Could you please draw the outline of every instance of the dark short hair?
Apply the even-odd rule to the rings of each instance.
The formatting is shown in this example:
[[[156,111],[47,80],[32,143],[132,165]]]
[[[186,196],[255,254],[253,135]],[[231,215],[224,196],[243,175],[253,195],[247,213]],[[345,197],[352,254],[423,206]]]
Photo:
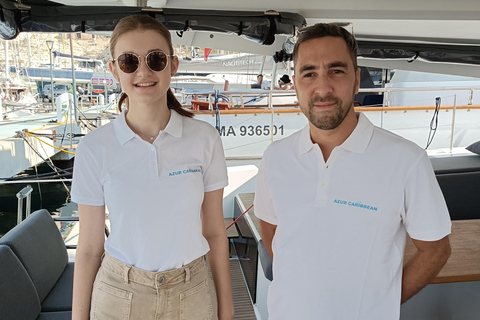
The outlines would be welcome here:
[[[340,37],[344,39],[347,45],[355,69],[357,69],[357,53],[358,45],[356,40],[352,34],[342,27],[333,24],[321,23],[317,23],[319,24],[312,25],[299,30],[297,34],[297,39],[294,47],[293,56],[293,60],[296,61],[298,54],[298,50],[301,44],[306,41],[325,37],[329,36],[334,37]]]
[[[285,83],[290,83],[291,81],[288,75],[286,74],[285,74],[278,80],[280,80]]]

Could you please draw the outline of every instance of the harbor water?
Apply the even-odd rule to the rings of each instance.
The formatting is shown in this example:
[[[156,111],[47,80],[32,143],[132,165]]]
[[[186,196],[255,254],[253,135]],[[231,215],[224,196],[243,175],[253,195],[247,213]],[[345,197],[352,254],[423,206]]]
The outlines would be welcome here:
[[[29,184],[33,189],[31,196],[31,212],[41,209],[47,209],[52,215],[65,216],[70,216],[77,213],[77,205],[74,203],[70,203],[70,192],[71,182],[32,182],[32,179],[39,175],[51,173],[55,174],[47,164],[42,164],[28,169],[18,175],[29,179],[29,183],[24,183],[0,184],[0,237],[16,225],[17,221],[18,201],[16,194]],[[23,211],[23,217],[25,217],[26,203],[24,200]]]

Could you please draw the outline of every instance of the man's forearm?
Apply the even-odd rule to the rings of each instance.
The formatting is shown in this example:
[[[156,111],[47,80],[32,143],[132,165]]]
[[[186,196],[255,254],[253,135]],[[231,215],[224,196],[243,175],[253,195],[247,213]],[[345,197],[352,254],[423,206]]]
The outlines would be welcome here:
[[[420,291],[423,288],[432,281],[442,268],[449,258],[451,250],[449,245],[448,236],[438,241],[434,242],[436,244],[426,248],[417,246],[417,251],[404,266],[403,270],[402,285],[401,303],[405,302]]]
[[[273,225],[266,222],[260,219],[260,223],[262,238],[263,241],[267,251],[269,254],[271,259],[273,260],[272,241],[276,231],[276,225]]]

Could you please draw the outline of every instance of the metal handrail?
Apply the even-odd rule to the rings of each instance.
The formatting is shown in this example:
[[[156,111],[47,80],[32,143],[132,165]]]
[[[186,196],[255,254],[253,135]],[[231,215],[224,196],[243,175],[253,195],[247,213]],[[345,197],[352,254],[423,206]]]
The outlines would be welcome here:
[[[397,92],[418,92],[422,91],[426,92],[433,91],[464,91],[468,92],[468,105],[473,105],[473,99],[474,91],[480,91],[480,87],[447,87],[426,87],[404,88],[360,88],[358,93],[381,93],[385,94],[384,106],[386,107],[390,106],[390,93]],[[271,100],[271,96],[287,96],[296,94],[295,90],[258,90],[250,92],[249,93],[247,88],[246,90],[238,90],[218,91],[219,94],[231,96],[241,96],[242,106],[243,108],[243,96],[262,95],[269,95]],[[197,92],[193,93],[189,92],[182,92],[182,101],[186,101],[185,96],[207,96],[207,101],[211,101],[210,97],[214,94],[214,90],[207,90],[204,92]],[[210,110],[213,110],[210,105]]]
[[[26,197],[26,210],[25,219],[28,218],[31,212],[31,194],[33,190],[33,188],[29,185],[25,187],[16,194],[17,199],[18,198],[17,219],[17,224],[20,224],[23,220],[23,201]]]
[[[72,179],[46,179],[42,180],[28,179],[24,179],[20,180],[16,180],[10,181],[6,180],[0,181],[0,185],[12,184],[16,184],[35,183],[44,183],[63,182],[72,182]]]

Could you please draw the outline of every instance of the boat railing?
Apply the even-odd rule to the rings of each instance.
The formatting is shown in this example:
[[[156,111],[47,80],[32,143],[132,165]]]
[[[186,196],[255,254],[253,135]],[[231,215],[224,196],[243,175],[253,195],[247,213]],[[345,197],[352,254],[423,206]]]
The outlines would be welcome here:
[[[461,93],[464,92],[468,95],[468,101],[467,105],[473,105],[474,93],[476,91],[480,91],[480,87],[407,87],[403,88],[363,88],[359,89],[359,93],[378,93],[384,95],[384,100],[383,107],[390,107],[390,94],[398,92],[433,92],[452,91]]]
[[[0,180],[0,185],[19,184],[28,184],[24,187],[16,194],[18,200],[17,211],[17,225],[30,216],[31,212],[31,199],[32,193],[34,189],[30,184],[49,183],[60,183],[71,182],[73,179],[60,178],[55,179],[30,179],[8,180]],[[74,226],[74,222],[78,221],[78,217],[72,217],[68,216],[66,217],[57,217],[54,219],[60,223],[62,236],[65,241],[68,234]]]
[[[60,178],[58,179],[29,179],[9,180],[0,180],[0,185],[15,184],[19,184],[38,183],[48,183],[67,182],[72,182],[72,179],[66,178]]]
[[[23,220],[23,206],[24,200],[26,201],[26,205],[25,207],[26,211],[25,218],[28,218],[31,212],[31,194],[33,190],[33,188],[29,185],[27,185],[27,186],[20,190],[16,195],[16,196],[18,200],[17,215],[17,225],[21,223]]]
[[[267,108],[271,108],[276,106],[289,107],[297,107],[296,94],[295,90],[269,90],[253,89],[251,90],[231,90],[225,91],[215,90],[200,92],[180,92],[180,101],[183,105],[187,105],[192,101],[197,101],[208,102],[208,110],[215,111],[215,99],[219,103],[228,104],[229,109],[244,108],[250,108],[248,107],[258,108],[262,107]]]
[[[213,90],[208,90],[201,92],[189,92],[183,91],[177,92],[180,102],[187,107],[192,101],[197,101],[208,102],[208,110],[215,111],[215,101],[228,104],[230,109],[244,108],[248,108],[252,107],[256,108],[293,107],[298,107],[298,103],[295,90],[277,90],[246,89],[242,90],[231,90],[227,91]],[[466,105],[474,105],[474,93],[480,91],[480,87],[420,87],[388,88],[363,88],[359,89],[359,93],[369,93],[383,95],[383,103],[373,106],[388,107],[392,106],[391,97],[392,93],[411,92],[455,92],[455,95],[459,94],[466,95]],[[431,105],[435,105],[433,99]]]

